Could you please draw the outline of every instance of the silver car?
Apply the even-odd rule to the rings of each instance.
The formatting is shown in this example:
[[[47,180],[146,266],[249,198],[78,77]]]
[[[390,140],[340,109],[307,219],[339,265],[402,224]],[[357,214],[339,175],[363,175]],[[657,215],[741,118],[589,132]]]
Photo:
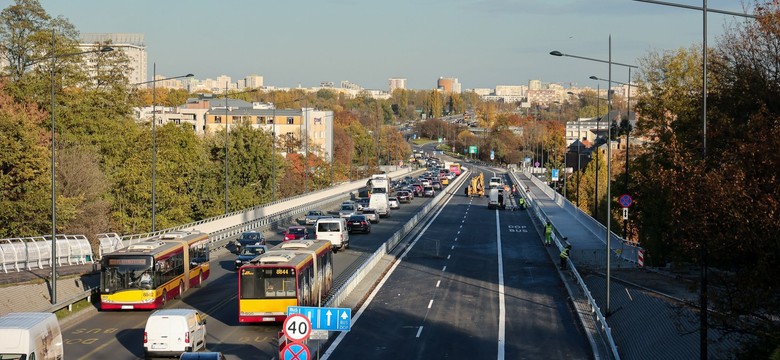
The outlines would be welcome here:
[[[364,214],[368,220],[372,223],[378,223],[379,221],[379,216],[375,209],[366,207],[364,207],[361,212],[363,216]]]
[[[324,216],[323,212],[319,210],[310,210],[305,217],[305,224],[308,225],[314,225],[320,217]]]
[[[398,198],[396,197],[389,197],[388,200],[388,205],[390,208],[391,209],[398,209],[400,208],[400,204]]]
[[[356,214],[357,212],[357,208],[355,204],[342,204],[342,205],[339,211],[339,217],[347,219],[351,216]]]

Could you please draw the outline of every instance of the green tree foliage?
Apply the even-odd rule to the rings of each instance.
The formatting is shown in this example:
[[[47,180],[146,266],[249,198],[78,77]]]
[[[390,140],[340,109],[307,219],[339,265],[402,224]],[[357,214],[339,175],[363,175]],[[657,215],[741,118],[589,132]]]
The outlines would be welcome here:
[[[48,135],[42,128],[46,121],[46,114],[40,111],[32,104],[17,103],[4,91],[5,85],[0,80],[0,146],[3,150],[3,155],[0,159],[0,221],[3,225],[0,229],[0,237],[36,236],[45,233],[44,229],[50,228],[51,211],[46,209],[51,207],[51,189],[49,145]]]

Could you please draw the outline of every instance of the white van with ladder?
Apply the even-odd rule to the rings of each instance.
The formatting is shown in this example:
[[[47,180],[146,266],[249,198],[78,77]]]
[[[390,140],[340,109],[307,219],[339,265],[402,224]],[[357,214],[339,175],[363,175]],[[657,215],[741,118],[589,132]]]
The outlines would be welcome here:
[[[64,356],[63,339],[58,321],[54,313],[38,312],[7,313],[0,318],[0,359],[62,360]]]

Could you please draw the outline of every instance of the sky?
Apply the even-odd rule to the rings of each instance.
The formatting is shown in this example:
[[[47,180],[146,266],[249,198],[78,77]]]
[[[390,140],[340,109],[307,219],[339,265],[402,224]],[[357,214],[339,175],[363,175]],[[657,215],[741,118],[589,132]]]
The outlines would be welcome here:
[[[457,78],[463,89],[493,88],[497,85],[527,85],[530,79],[567,86],[596,87],[596,81],[587,78],[592,75],[603,78],[610,76],[607,63],[548,55],[554,50],[573,55],[607,61],[610,55],[610,36],[612,62],[637,65],[647,54],[691,47],[702,43],[702,11],[629,0],[283,0],[233,0],[213,1],[191,0],[39,0],[48,15],[65,17],[82,33],[140,33],[144,35],[151,79],[152,64],[156,63],[157,73],[166,76],[191,73],[199,80],[228,74],[234,82],[252,74],[263,76],[265,85],[279,87],[315,87],[325,80],[340,84],[344,79],[365,88],[387,90],[389,78],[406,78],[409,90],[434,89],[438,77]],[[712,47],[726,30],[747,20],[740,17],[711,13],[707,16],[708,42]],[[707,8],[737,12],[744,11],[740,0],[708,0]],[[612,80],[628,82],[628,68],[612,65]],[[702,7],[703,0],[667,0],[671,3]]]

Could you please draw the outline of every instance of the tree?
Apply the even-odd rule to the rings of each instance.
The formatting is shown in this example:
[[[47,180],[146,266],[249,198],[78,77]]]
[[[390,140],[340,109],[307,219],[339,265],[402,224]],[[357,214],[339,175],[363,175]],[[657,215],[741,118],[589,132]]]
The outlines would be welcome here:
[[[50,206],[51,190],[49,143],[47,133],[41,129],[47,118],[45,113],[37,109],[34,104],[24,103],[15,103],[13,99],[4,92],[5,87],[4,82],[0,80],[0,146],[3,150],[3,155],[0,159],[0,221],[3,225],[0,229],[0,237],[37,236],[51,230],[50,216],[52,212],[43,210]]]
[[[632,166],[636,206],[632,207],[639,231],[639,239],[652,255],[648,260],[653,264],[680,263],[702,264],[702,248],[706,244],[710,274],[708,290],[711,307],[715,308],[709,324],[731,332],[746,334],[741,356],[745,358],[766,358],[780,354],[780,327],[774,318],[780,310],[780,299],[777,295],[780,280],[767,274],[776,272],[779,264],[780,244],[775,240],[780,229],[776,214],[780,213],[780,184],[776,175],[780,160],[777,149],[780,144],[780,96],[777,45],[780,41],[780,4],[773,2],[756,7],[758,19],[733,26],[715,48],[709,49],[707,146],[705,154],[701,118],[701,50],[694,47],[661,54],[652,53],[641,62],[640,83],[648,91],[640,97],[637,109],[643,116],[638,128],[639,134],[654,140],[645,147]]]

